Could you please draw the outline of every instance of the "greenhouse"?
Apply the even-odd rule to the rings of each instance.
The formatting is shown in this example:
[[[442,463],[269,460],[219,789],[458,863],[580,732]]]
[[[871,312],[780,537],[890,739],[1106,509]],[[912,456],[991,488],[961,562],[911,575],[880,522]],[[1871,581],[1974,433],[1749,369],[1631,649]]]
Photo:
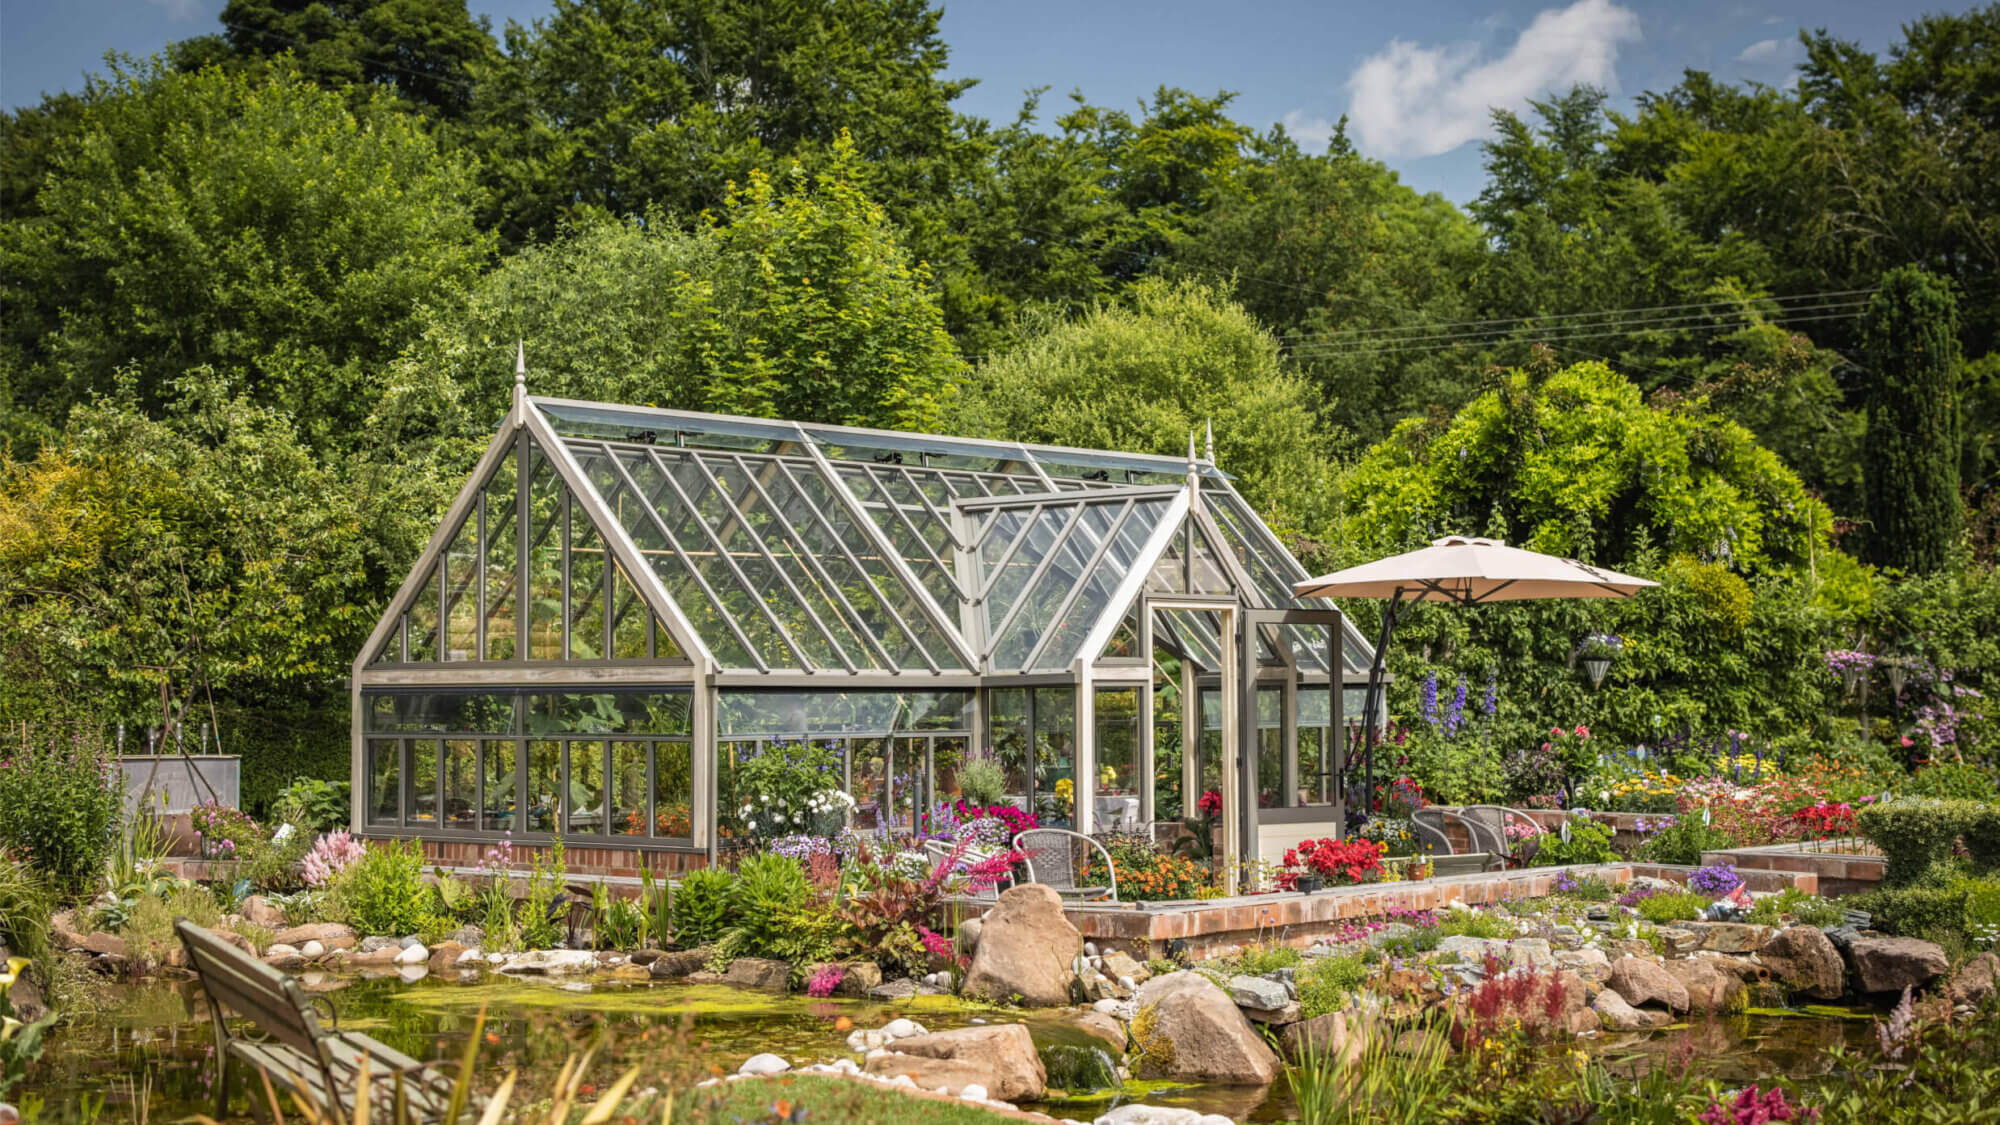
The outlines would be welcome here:
[[[805,743],[833,750],[855,829],[921,833],[931,809],[956,798],[959,767],[978,756],[1002,767],[1009,802],[1084,834],[1174,827],[1214,791],[1226,856],[1271,856],[1302,837],[1335,834],[1343,814],[1341,733],[1358,717],[1371,650],[1331,604],[1292,597],[1303,570],[1207,455],[1169,458],[530,397],[518,377],[512,409],[354,664],[353,825],[359,834],[436,842],[597,845],[668,854],[671,866],[698,866],[730,846],[742,764]]]

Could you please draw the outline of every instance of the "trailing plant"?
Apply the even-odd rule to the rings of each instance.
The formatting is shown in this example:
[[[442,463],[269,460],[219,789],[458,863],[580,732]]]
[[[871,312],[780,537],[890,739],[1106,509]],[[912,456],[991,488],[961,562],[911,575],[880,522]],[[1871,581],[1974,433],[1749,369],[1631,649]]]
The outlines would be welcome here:
[[[683,876],[671,895],[672,939],[677,948],[690,949],[713,944],[727,928],[735,876],[721,867],[704,867]]]

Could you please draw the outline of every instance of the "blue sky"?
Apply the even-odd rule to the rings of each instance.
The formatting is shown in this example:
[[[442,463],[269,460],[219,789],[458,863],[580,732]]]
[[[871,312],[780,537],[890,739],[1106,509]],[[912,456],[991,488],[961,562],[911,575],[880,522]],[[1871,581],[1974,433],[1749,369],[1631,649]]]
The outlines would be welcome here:
[[[1705,69],[1727,79],[1787,84],[1800,57],[1797,30],[1821,27],[1879,52],[1900,37],[1900,26],[1926,7],[1873,0],[1544,0],[1524,3],[1415,0],[1340,3],[1285,0],[1238,4],[1176,0],[964,0],[946,5],[942,28],[951,50],[950,75],[981,80],[960,102],[962,110],[999,121],[1012,118],[1026,89],[1048,85],[1050,110],[1072,89],[1101,104],[1131,106],[1163,83],[1203,93],[1232,89],[1238,118],[1261,127],[1280,120],[1308,144],[1323,143],[1329,124],[1346,114],[1360,150],[1395,167],[1408,183],[1464,203],[1477,195],[1482,181],[1479,152],[1489,105],[1523,106],[1529,98],[1585,80],[1611,89],[1623,105],[1640,91],[1670,87],[1684,68]],[[146,55],[171,40],[212,31],[224,0],[0,0],[0,105],[34,103],[44,91],[78,88],[108,49]],[[549,0],[471,0],[472,9],[501,23],[546,15]]]

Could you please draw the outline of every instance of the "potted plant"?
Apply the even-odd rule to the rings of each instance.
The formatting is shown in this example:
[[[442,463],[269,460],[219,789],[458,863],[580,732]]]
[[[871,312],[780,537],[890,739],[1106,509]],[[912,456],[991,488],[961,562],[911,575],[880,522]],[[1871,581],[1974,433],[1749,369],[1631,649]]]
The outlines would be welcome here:
[[[1600,687],[1611,662],[1623,648],[1622,636],[1606,633],[1591,633],[1578,646],[1578,655],[1591,681],[1594,690]]]

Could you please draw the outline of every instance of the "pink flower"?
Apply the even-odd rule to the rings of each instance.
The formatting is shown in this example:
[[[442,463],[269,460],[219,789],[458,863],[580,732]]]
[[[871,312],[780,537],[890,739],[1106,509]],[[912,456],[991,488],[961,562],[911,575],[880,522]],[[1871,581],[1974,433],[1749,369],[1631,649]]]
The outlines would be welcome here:
[[[1550,733],[1551,738],[1559,738],[1565,733],[1559,726],[1551,728]]]
[[[808,981],[806,991],[808,996],[814,998],[825,998],[831,996],[845,977],[845,969],[838,965],[827,964],[820,967]]]
[[[1586,726],[1579,724],[1575,729],[1575,734],[1581,739],[1587,740],[1590,736]]]
[[[1541,749],[1546,752],[1552,750],[1552,744],[1548,742],[1543,742]]]

